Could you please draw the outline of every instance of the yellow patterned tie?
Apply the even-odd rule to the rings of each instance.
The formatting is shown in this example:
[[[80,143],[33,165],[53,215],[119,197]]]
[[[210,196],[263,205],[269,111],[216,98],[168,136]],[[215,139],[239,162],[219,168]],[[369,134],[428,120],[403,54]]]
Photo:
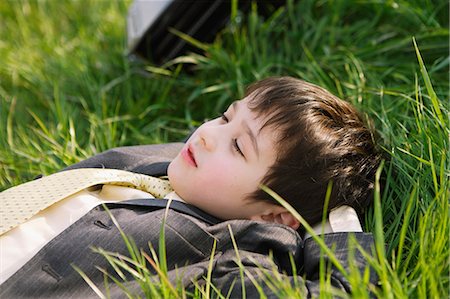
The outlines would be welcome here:
[[[76,169],[60,172],[31,181],[6,190],[0,193],[0,235],[21,224],[49,206],[86,188],[100,184],[110,184],[131,187],[148,192],[157,198],[161,198],[170,192],[173,191],[168,181],[145,175],[121,170],[109,169],[86,168],[82,169]]]

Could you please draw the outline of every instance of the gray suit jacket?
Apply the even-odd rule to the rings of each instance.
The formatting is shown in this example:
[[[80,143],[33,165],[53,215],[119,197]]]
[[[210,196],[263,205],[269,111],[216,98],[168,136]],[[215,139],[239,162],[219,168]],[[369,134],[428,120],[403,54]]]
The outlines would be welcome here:
[[[188,290],[193,288],[193,280],[200,284],[204,284],[214,240],[217,246],[213,261],[212,282],[226,295],[230,290],[231,298],[241,298],[242,287],[239,267],[236,262],[236,253],[231,241],[229,227],[233,231],[242,263],[247,271],[259,281],[267,297],[275,298],[281,295],[264,283],[261,269],[273,271],[273,263],[285,282],[300,282],[299,292],[310,295],[319,293],[318,273],[320,256],[320,249],[313,239],[303,240],[297,232],[286,226],[245,220],[221,221],[191,206],[177,202],[173,202],[166,221],[165,232],[169,277],[173,282],[180,281]],[[100,254],[93,252],[91,248],[99,247],[109,251],[129,255],[120,233],[103,207],[96,207],[50,242],[24,266],[4,283],[0,287],[0,298],[96,298],[95,293],[75,270],[72,265],[79,267],[100,289],[104,291],[104,275],[96,268],[101,268],[113,274],[114,270]],[[168,162],[177,154],[181,147],[181,142],[172,144],[125,147],[110,150],[67,168],[100,167],[122,169],[156,176],[166,174]],[[161,224],[164,214],[165,200],[134,200],[124,202],[107,204],[108,208],[126,234],[134,240],[137,246],[147,252],[150,256],[149,243],[158,253],[158,243]],[[324,239],[329,246],[333,246],[337,257],[344,267],[348,267],[348,233],[327,234]],[[350,284],[339,271],[331,266],[331,279],[334,286],[351,293]],[[245,275],[244,282],[247,298],[258,298],[259,294],[249,276]],[[372,235],[364,233],[356,233],[355,238],[368,252],[373,243]],[[355,250],[352,261],[362,271],[366,266],[366,262],[360,253]],[[121,290],[111,282],[109,286],[112,299],[125,297]],[[133,291],[140,295],[139,284],[129,276],[127,286]],[[294,257],[298,276],[293,275],[289,255]],[[372,273],[371,280],[376,282],[376,277]]]

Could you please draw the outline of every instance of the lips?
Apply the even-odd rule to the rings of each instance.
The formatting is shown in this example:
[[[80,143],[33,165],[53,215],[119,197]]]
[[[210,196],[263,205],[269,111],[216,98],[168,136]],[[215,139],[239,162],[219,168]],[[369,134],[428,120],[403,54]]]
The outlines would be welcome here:
[[[197,167],[197,165],[194,154],[192,150],[191,146],[188,146],[182,149],[181,154],[184,160],[190,165],[194,167]]]

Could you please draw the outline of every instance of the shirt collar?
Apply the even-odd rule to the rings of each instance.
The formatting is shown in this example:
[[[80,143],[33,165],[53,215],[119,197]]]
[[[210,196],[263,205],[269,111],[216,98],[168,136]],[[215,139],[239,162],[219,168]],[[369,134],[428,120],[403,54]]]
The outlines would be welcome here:
[[[324,234],[340,232],[363,232],[357,213],[353,208],[349,206],[344,205],[339,207],[332,210],[329,214],[328,220],[324,223],[318,223],[312,227],[314,231],[317,235]],[[312,236],[308,233],[305,234],[305,239]]]

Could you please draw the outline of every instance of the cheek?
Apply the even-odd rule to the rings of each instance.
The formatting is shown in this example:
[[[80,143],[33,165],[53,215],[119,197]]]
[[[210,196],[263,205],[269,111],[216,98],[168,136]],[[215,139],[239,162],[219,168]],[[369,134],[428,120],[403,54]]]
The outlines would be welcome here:
[[[221,165],[215,165],[218,167],[208,167],[200,176],[194,176],[190,179],[193,186],[192,191],[194,193],[200,198],[207,198],[217,200],[217,198],[226,195],[235,197],[237,192],[240,192],[242,182],[239,177],[237,170],[226,164]]]

